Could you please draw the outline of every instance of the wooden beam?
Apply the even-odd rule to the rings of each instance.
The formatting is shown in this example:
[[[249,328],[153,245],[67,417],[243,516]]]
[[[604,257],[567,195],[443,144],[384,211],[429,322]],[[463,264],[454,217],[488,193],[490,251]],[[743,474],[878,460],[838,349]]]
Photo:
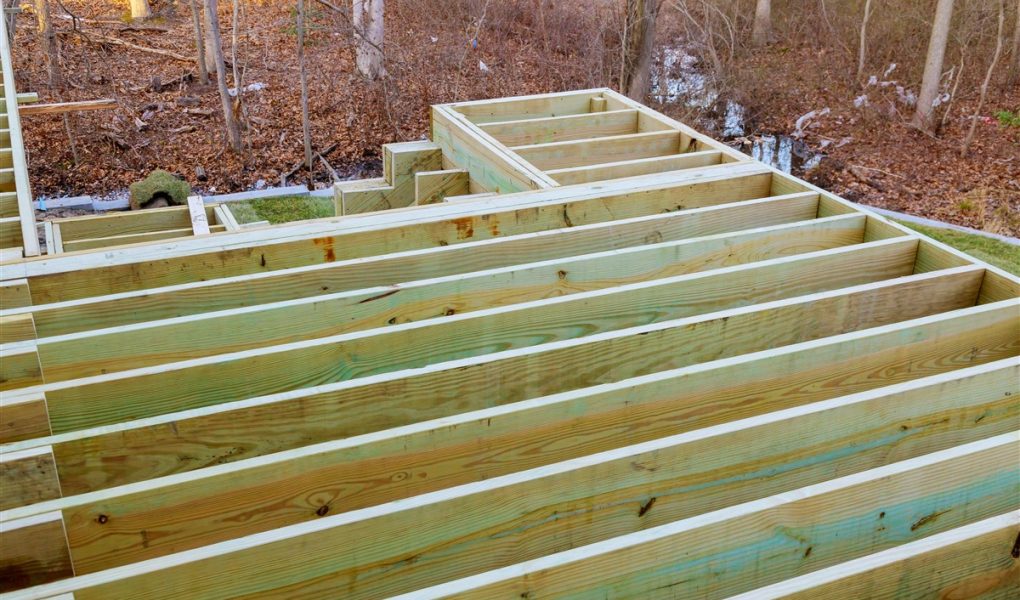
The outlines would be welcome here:
[[[511,150],[527,162],[544,171],[585,166],[675,154],[680,153],[680,133],[676,131],[651,132],[612,136],[595,139],[580,140],[512,147]]]
[[[574,189],[556,189],[510,198],[500,196],[467,204],[446,203],[377,215],[351,216],[238,232],[223,236],[174,241],[170,247],[159,244],[87,256],[56,256],[5,266],[5,277],[29,277],[35,304],[254,273],[412,249],[460,243],[508,235],[608,221],[668,211],[674,211],[766,197],[770,179],[763,166],[749,163],[721,170],[711,167],[649,176],[642,180],[616,180],[597,187],[578,186]],[[89,277],[80,277],[80,270],[89,268]]]
[[[545,260],[631,247],[652,242],[665,242],[720,234],[753,227],[785,224],[813,218],[817,210],[817,195],[801,194],[615,220],[514,235],[504,235],[486,240],[307,266],[103,296],[5,311],[7,315],[32,311],[40,336],[46,337],[207,312],[308,297],[380,285],[390,285],[422,278],[439,277]],[[24,302],[30,304],[27,282],[23,289]],[[193,300],[201,294],[201,304]]]
[[[615,332],[595,341],[560,342],[501,354],[430,366],[413,372],[399,371],[366,379],[330,384],[71,433],[2,448],[6,452],[50,444],[60,466],[62,488],[68,496],[304,446],[432,419],[448,418],[461,411],[481,410],[498,405],[674,368],[684,369],[692,397],[716,398],[721,402],[742,398],[744,410],[757,411],[745,398],[753,395],[764,404],[822,400],[832,387],[848,394],[1020,354],[1020,340],[1014,327],[1016,303],[974,308],[783,347],[736,355],[699,366],[682,359],[664,366],[642,348],[644,337],[662,335],[644,328]],[[555,361],[584,366],[570,377],[543,377],[541,369]],[[683,336],[661,340],[665,343],[694,341]],[[498,386],[502,395],[493,399],[490,386]],[[185,453],[190,461],[167,459]],[[587,351],[587,362],[574,355]],[[790,373],[776,381],[775,372]],[[679,335],[672,327],[662,333]]]
[[[154,232],[126,234],[107,237],[78,239],[61,245],[64,252],[70,252],[108,248],[132,244],[142,244],[156,241],[190,237],[195,235],[193,227],[189,226],[184,228],[159,230]],[[208,227],[210,233],[219,233],[227,231],[227,227],[223,225],[212,225]]]
[[[53,431],[64,432],[220,403],[266,394],[461,359],[492,352],[575,337],[581,327],[592,333],[640,323],[651,316],[645,311],[623,312],[621,317],[594,321],[574,312],[590,297],[583,294],[543,302],[536,307],[519,305],[423,322],[392,326],[380,332],[362,332],[104,375],[88,379],[54,383],[38,388],[46,393]],[[713,342],[681,356],[658,357],[667,369],[675,360],[688,364],[727,338],[730,343],[722,353],[760,350],[762,344],[790,343],[973,305],[981,269],[956,272],[952,278],[913,276],[722,312],[690,318],[711,323],[687,335],[714,335]],[[555,365],[541,377],[578,376],[577,366]],[[613,294],[589,311],[609,309],[607,302],[637,297],[632,294]],[[768,328],[769,335],[742,329],[744,324]],[[660,327],[687,327],[685,320],[655,324]],[[532,316],[555,319],[551,325],[526,319]],[[720,336],[719,327],[738,340]],[[505,338],[492,335],[493,331],[507,331]],[[672,289],[668,284],[655,289],[663,292]],[[903,308],[906,296],[915,304]],[[434,353],[437,346],[446,350],[441,356]],[[897,293],[904,295],[898,302],[890,296]]]
[[[477,596],[564,595],[570,592],[604,595],[610,584],[636,597],[666,584],[688,592],[702,588],[708,576],[719,593],[737,593],[1016,509],[1020,486],[1014,469],[1020,434],[1013,432],[702,514],[719,504],[687,469],[711,470],[711,466],[673,453],[687,438],[679,436],[590,456],[359,511],[335,515],[160,558],[139,569],[114,569],[25,591],[35,597],[73,592],[76,598],[176,598],[183,594],[209,596],[314,594],[362,599],[409,592],[415,598],[449,597],[468,593]],[[741,562],[723,558],[741,551],[769,558],[770,569],[747,571]],[[755,490],[760,478],[751,476],[732,483],[737,488]],[[482,573],[493,566],[498,570],[455,582],[449,579]],[[703,565],[709,561],[718,566],[707,574]]]
[[[505,149],[503,145],[468,121],[462,114],[440,106],[432,106],[431,138],[442,147],[444,158],[443,168],[462,168],[469,172],[471,180],[478,182],[485,190],[502,194],[555,187],[555,182]]]
[[[527,596],[543,597],[600,596],[610,593],[641,598],[668,586],[671,594],[695,595],[710,585],[714,596],[723,597],[910,542],[1016,509],[1019,487],[1014,464],[1020,445],[1015,432],[904,461],[756,501],[620,536],[596,545],[577,548],[413,593],[399,598],[465,598]],[[735,556],[745,556],[754,561],[768,561],[768,569],[750,569]],[[319,548],[305,546],[303,552],[313,552]]]
[[[18,394],[8,393],[0,396],[0,444],[4,444],[51,435],[46,407],[44,394]]]
[[[30,307],[32,302],[28,281],[23,279],[9,279],[0,281],[0,310],[10,310],[25,307]]]
[[[354,182],[341,182],[336,184],[335,188],[339,194],[338,214],[349,215],[410,206],[415,202],[415,173],[422,171],[434,171],[442,169],[442,151],[439,145],[426,141],[418,141],[383,145],[384,178],[382,182],[373,186],[362,186]]]
[[[31,313],[24,313],[12,315],[0,315],[0,344],[30,340],[35,340],[36,336],[33,318]]]
[[[37,104],[29,106],[20,107],[19,111],[22,116],[44,115],[59,114],[70,112],[117,109],[118,105],[117,99],[100,99],[96,100]]]
[[[845,215],[824,219],[603,252],[404,283],[391,287],[376,287],[288,301],[163,320],[39,340],[37,346],[48,383],[152,365],[411,322],[583,292],[751,263],[769,269],[770,259],[858,244],[863,236],[864,216]],[[910,257],[905,251],[900,268],[908,273]]]
[[[54,224],[60,226],[62,239],[65,244],[78,240],[105,238],[124,235],[149,233],[166,230],[173,230],[192,227],[189,206],[171,206],[167,207],[130,211],[119,211],[96,215],[91,215],[51,220]],[[215,206],[210,206],[205,209],[207,217],[211,216]]]
[[[656,157],[635,159],[578,167],[551,170],[546,173],[562,185],[568,185],[613,179],[623,177],[630,177],[665,171],[701,167],[720,164],[723,155],[717,151],[693,152]]]
[[[32,517],[24,520],[0,523],[0,554],[3,564],[3,576],[0,580],[0,592],[8,592],[32,586],[73,577],[74,573],[67,545],[60,512],[56,512]]]
[[[189,196],[187,208],[189,213],[191,226],[194,235],[207,235],[210,233],[208,217],[206,213],[206,208],[201,196]]]
[[[506,146],[515,146],[592,138],[614,135],[637,133],[637,111],[632,109],[563,116],[488,123],[480,126],[481,130],[487,133]]]
[[[9,131],[13,168],[9,170],[9,176],[0,170],[0,180],[9,177],[10,181],[5,191],[17,193],[18,213],[20,218],[23,253],[24,257],[35,257],[41,254],[35,223],[35,213],[32,204],[32,197],[21,127],[18,105],[23,98],[27,101],[35,101],[27,95],[17,94],[13,84],[15,77],[7,28],[2,26],[0,34],[0,70],[6,86],[4,101],[5,115],[2,127]]]
[[[654,443],[670,435],[676,441],[655,452],[656,461],[667,463],[681,455],[714,456],[716,448],[740,448],[709,464],[703,461],[687,467],[683,476],[694,479],[708,471],[728,470],[716,488],[702,491],[717,499],[724,489],[728,504],[824,480],[834,469],[844,474],[881,466],[893,456],[901,460],[1011,431],[1020,415],[1020,406],[1010,398],[1020,392],[1020,359],[1014,358],[840,398],[838,388],[819,390],[812,396],[789,399],[773,395],[750,410],[741,404],[721,401],[735,396],[730,385],[725,396],[715,389],[691,396],[690,387],[702,373],[674,371],[452,417],[375,435],[318,445],[193,473],[99,494],[77,496],[0,514],[0,520],[26,518],[36,512],[62,511],[77,574],[89,573],[314,519],[322,509],[337,514],[527,470],[643,442]],[[399,478],[350,495],[336,496],[330,490],[359,488],[367,473],[377,472],[385,464],[388,471],[416,473],[417,478]],[[501,460],[479,463],[477,451],[498,454]],[[762,471],[781,473],[763,482],[748,475]],[[834,443],[848,444],[853,450],[843,453],[830,452]],[[240,506],[235,500],[242,489],[252,499]],[[753,480],[753,489],[723,482]],[[610,434],[622,426],[630,432],[626,437]],[[239,515],[255,513],[259,519],[239,519]],[[788,468],[793,464],[806,464],[812,468]],[[805,401],[836,396],[822,403]],[[789,431],[806,432],[791,438]]]
[[[603,89],[590,89],[558,93],[533,95],[456,103],[439,106],[465,116],[473,123],[481,124],[500,121],[508,121],[589,113],[591,99],[602,96]]]
[[[1020,510],[983,520],[899,546],[732,597],[732,600],[808,599],[827,598],[918,598],[1011,597],[1020,586],[1020,566],[1016,552],[1017,533],[1020,529]]]
[[[36,344],[34,340],[0,344],[0,391],[7,391],[41,385],[43,380]]]
[[[422,171],[415,174],[414,202],[418,205],[432,204],[444,201],[447,196],[463,195],[469,193],[469,176],[467,171],[462,169],[449,169],[437,171]]]
[[[54,457],[50,446],[43,446],[20,451],[4,453],[0,458],[0,510],[5,511],[9,509],[59,498],[61,494]]]

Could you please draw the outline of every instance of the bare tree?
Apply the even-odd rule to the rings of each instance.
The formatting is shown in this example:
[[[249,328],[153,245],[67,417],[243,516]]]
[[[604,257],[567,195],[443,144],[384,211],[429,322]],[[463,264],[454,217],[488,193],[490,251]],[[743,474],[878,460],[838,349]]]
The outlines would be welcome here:
[[[59,60],[56,35],[52,27],[48,0],[35,0],[35,8],[38,24],[38,29],[40,46],[45,49],[47,74],[49,86],[56,88],[62,87],[63,81]]]
[[[869,20],[871,16],[871,10],[872,0],[866,0],[864,10],[860,31],[859,47],[858,54],[858,66],[857,75],[858,79],[862,78],[864,73],[865,67],[867,47],[867,28]]]
[[[383,50],[384,40],[384,0],[353,0],[353,12],[352,19],[356,43],[356,63],[359,70],[362,74],[370,79],[377,79],[386,75]]]
[[[771,12],[771,0],[757,0],[752,33],[752,42],[754,46],[763,46],[768,43],[772,35]]]
[[[929,131],[931,127],[934,102],[937,97],[941,79],[944,56],[950,29],[954,0],[938,0],[932,28],[921,87],[912,124],[922,130]]]
[[[130,10],[132,19],[146,19],[151,17],[151,11],[148,0],[130,0]]]
[[[999,0],[999,6],[998,23],[996,37],[996,45],[995,50],[984,79],[980,91],[979,102],[971,119],[971,124],[960,151],[961,156],[966,156],[973,139],[980,113],[983,108],[986,99],[988,88],[996,66],[1001,54],[1004,41],[1004,37],[1006,9],[1005,0]]]
[[[305,22],[305,13],[304,0],[297,0],[297,48],[300,76],[302,119],[303,140],[306,163],[309,174],[309,184],[313,174],[313,158],[310,129],[308,87],[306,66],[304,50]]]
[[[208,70],[206,62],[206,46],[203,35],[202,26],[202,21],[198,7],[197,0],[189,0],[189,2],[192,14],[197,56],[196,60],[199,72],[199,79],[201,84],[205,85],[209,83]]]
[[[620,81],[621,91],[629,97],[638,101],[643,101],[649,90],[651,78],[650,74],[659,4],[658,0],[628,0],[624,24],[623,63]]]
[[[227,85],[218,14],[218,0],[205,0],[205,17],[206,39],[207,45],[212,46],[218,86],[222,104],[229,143],[234,152],[241,152],[240,126],[233,111],[231,98]]]

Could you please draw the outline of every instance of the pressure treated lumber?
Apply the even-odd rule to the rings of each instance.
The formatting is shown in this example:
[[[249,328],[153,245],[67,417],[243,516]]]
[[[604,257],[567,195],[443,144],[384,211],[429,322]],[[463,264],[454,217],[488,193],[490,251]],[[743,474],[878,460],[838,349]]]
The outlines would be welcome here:
[[[714,511],[460,580],[413,592],[415,598],[546,597],[619,595],[655,598],[695,595],[705,598],[721,598],[971,523],[1017,509],[1020,477],[1014,466],[1020,435],[1014,432],[904,461],[723,510]],[[765,560],[770,568],[754,569]]]
[[[708,166],[720,163],[723,155],[717,150],[702,151],[617,161],[578,167],[551,170],[546,173],[562,185],[578,184],[617,178],[637,176],[665,171]]]
[[[700,500],[686,503],[655,495],[657,481],[669,486],[675,466],[655,451],[684,439],[680,436],[650,442],[383,505],[208,546],[121,569],[37,588],[34,594],[74,592],[75,598],[112,597],[173,597],[188,594],[290,595],[297,592],[355,598],[383,596],[406,590],[421,598],[469,590],[488,582],[488,593],[508,594],[585,589],[601,596],[612,583],[639,595],[691,573],[685,589],[702,589],[703,560],[719,560],[712,574],[712,596],[742,591],[1016,509],[1020,485],[1014,459],[1020,448],[1020,435],[1013,432],[704,514],[711,494],[695,488],[679,496]],[[477,580],[451,582],[438,590],[421,589],[423,583],[447,581],[454,574],[470,575],[529,556],[544,556],[506,570],[479,575]],[[745,571],[741,562],[718,559],[725,552],[774,557],[768,570]],[[536,574],[520,585],[512,575],[535,569],[541,563],[541,579]],[[545,530],[569,531],[572,535],[549,535]],[[882,513],[888,514],[889,527],[881,529]],[[551,548],[561,548],[560,554],[546,555]],[[754,491],[755,480],[742,485]],[[656,571],[664,562],[674,568]],[[243,576],[223,577],[229,571]]]
[[[884,295],[900,287],[905,295],[917,280],[902,276],[911,271],[914,240],[888,240],[877,246],[821,251],[830,258],[818,264],[825,272],[798,269],[795,261],[804,257],[777,259],[774,272],[787,280],[762,281],[769,271],[738,266],[714,271],[707,280],[696,274],[479,311],[295,343],[209,357],[40,386],[45,391],[53,430],[59,432],[239,399],[237,393],[253,396],[408,368],[649,323],[729,307],[869,281],[865,297],[878,304],[871,313],[853,322],[888,322],[894,307]],[[971,272],[972,284],[941,291],[899,313],[908,315],[937,306],[957,308],[972,305],[980,279],[980,271]],[[761,342],[801,332],[827,302],[814,302],[795,325],[776,324],[755,335]],[[820,265],[842,263],[846,271],[833,272]],[[843,288],[835,292],[854,296],[858,288]],[[826,327],[818,325],[810,335],[823,335]],[[877,279],[899,275],[898,279],[873,283]],[[844,325],[842,319],[834,320],[837,327]],[[845,310],[856,315],[857,306]],[[761,290],[744,286],[761,285]],[[779,326],[786,331],[772,333]],[[695,277],[700,285],[689,283]]]
[[[57,498],[62,496],[57,478],[55,461],[50,448],[45,446],[14,452],[7,452],[0,456],[0,511]]]
[[[740,416],[749,416],[781,403],[811,402],[839,393],[848,394],[1020,355],[1020,332],[1010,326],[1015,320],[1016,302],[957,311],[783,347],[736,355],[700,365],[682,360],[663,365],[640,344],[671,344],[673,339],[656,339],[648,327],[615,332],[594,343],[619,352],[589,352],[586,362],[573,356],[591,345],[580,339],[430,366],[414,372],[403,371],[106,426],[5,446],[3,452],[50,445],[60,467],[61,488],[67,496],[330,441],[499,406],[527,399],[677,368],[676,377],[684,377],[692,398],[728,405],[736,401]],[[575,362],[582,367],[568,377],[545,377],[542,370],[551,364]],[[502,391],[496,398],[489,391],[494,385]],[[177,455],[186,453],[192,460],[181,462]],[[756,402],[739,401],[752,393]],[[789,373],[777,380],[774,372]]]
[[[141,234],[174,229],[191,228],[191,218],[188,206],[173,206],[168,207],[129,211],[112,212],[100,215],[91,215],[51,220],[54,224],[59,226],[65,244],[78,240],[113,237],[131,234]],[[215,206],[211,205],[204,208],[208,218],[212,217]]]
[[[322,337],[531,301],[698,272],[856,244],[864,238],[864,215],[844,215],[822,219],[674,242],[668,242],[417,281],[216,312],[37,340],[37,349],[49,383],[169,362],[167,357],[179,360]]]
[[[459,113],[440,105],[431,107],[431,138],[441,147],[445,158],[450,164],[443,167],[455,167],[467,170],[472,180],[477,182],[484,190],[502,194],[555,187],[556,183],[542,172],[516,156],[490,136],[470,123]]]
[[[23,116],[58,114],[69,112],[87,111],[116,109],[119,105],[115,99],[100,99],[96,100],[37,104],[20,107],[18,112]]]
[[[820,599],[855,598],[890,599],[927,597],[948,598],[1012,598],[1020,587],[1020,565],[1016,542],[1020,524],[1020,510],[1006,513],[831,567],[735,596],[730,600],[768,600],[782,598],[811,600]]]
[[[185,283],[205,279],[241,275],[446,244],[456,244],[502,236],[567,227],[768,197],[771,176],[763,166],[748,163],[723,170],[719,166],[660,174],[642,179],[609,181],[593,189],[586,185],[528,194],[526,202],[507,202],[506,196],[464,204],[445,203],[375,215],[357,215],[234,233],[230,237],[195,238],[143,247],[77,256],[54,256],[13,265],[7,277],[29,277],[34,304]],[[78,270],[89,268],[89,278],[79,277]]]
[[[151,232],[128,234],[106,237],[81,239],[68,242],[61,241],[61,252],[72,252],[86,250],[101,249],[130,244],[144,243],[154,241],[188,237],[195,235],[193,227],[189,226],[185,228],[160,230]],[[208,228],[210,233],[219,233],[227,230],[226,225],[212,225]]]
[[[543,171],[584,166],[674,154],[680,153],[681,134],[675,130],[651,132],[612,136],[602,138],[520,146],[510,148],[514,153]]]
[[[20,227],[22,252],[25,257],[38,256],[41,252],[36,231],[35,218],[21,127],[18,105],[23,102],[35,102],[39,98],[34,94],[18,94],[15,88],[15,74],[8,37],[9,33],[5,26],[0,33],[0,65],[5,93],[3,101],[4,122],[0,126],[7,130],[10,139],[11,157],[11,169],[0,169],[0,191],[16,193]],[[6,279],[12,277],[5,274]]]
[[[644,243],[666,242],[813,219],[817,211],[817,194],[806,193],[590,224],[515,235],[505,235],[481,241],[435,247],[239,276],[29,307],[28,284],[20,285],[17,299],[0,285],[0,299],[25,309],[13,309],[12,315],[32,311],[40,336],[45,337],[187,315],[269,303],[379,285],[389,285],[424,277],[436,277],[635,246]]]
[[[828,401],[798,406],[796,402],[765,403],[751,412],[701,396],[691,399],[686,392],[688,377],[667,373],[474,413],[363,438],[319,445],[195,473],[192,477],[149,481],[143,486],[69,498],[33,507],[38,512],[62,511],[76,573],[83,574],[274,528],[316,519],[324,511],[339,513],[487,479],[687,431],[697,431],[690,443],[676,444],[677,455],[708,456],[716,446],[741,448],[720,462],[698,461],[695,473],[720,475],[728,466],[735,471],[711,487],[714,496],[736,504],[741,496],[730,482],[765,471],[782,473],[743,493],[762,495],[826,479],[833,468],[849,473],[1012,431],[1020,417],[1020,405],[1012,399],[1020,390],[1020,357]],[[417,473],[415,478],[368,484],[366,473],[388,472]],[[29,508],[0,514],[2,521],[28,517]],[[656,461],[668,462],[672,447],[666,445],[655,453]],[[831,452],[837,446],[850,446],[852,452]],[[793,430],[806,432],[794,439],[787,434]],[[556,446],[567,431],[569,443]],[[734,416],[759,415],[735,422]],[[242,489],[248,501],[237,500]],[[258,519],[238,518],[257,513]]]
[[[45,583],[69,578],[74,576],[60,513],[48,513],[15,522],[0,523],[0,558],[3,562],[0,571],[3,575],[0,579],[0,592],[7,592]]]
[[[449,107],[468,118],[471,122],[480,124],[503,121],[509,121],[590,113],[590,100],[603,96],[603,89],[590,89],[567,92],[560,94],[543,94],[467,102],[441,106]]]
[[[337,187],[337,215],[348,215],[411,206],[415,201],[415,174],[420,171],[430,172],[442,169],[442,151],[437,144],[427,141],[419,141],[391,144],[384,144],[383,149],[384,181],[380,186],[361,189],[355,184],[338,183]]]
[[[414,203],[418,205],[431,204],[442,202],[448,196],[462,195],[469,193],[469,175],[467,171],[462,169],[448,169],[437,171],[422,171],[415,174]]]
[[[5,393],[0,396],[0,444],[42,437],[50,434],[49,421],[45,403],[45,396],[40,393],[19,394]]]
[[[488,123],[480,126],[480,129],[508,147],[532,144],[555,142],[634,133],[638,133],[638,112],[632,108],[621,110],[583,114]]]

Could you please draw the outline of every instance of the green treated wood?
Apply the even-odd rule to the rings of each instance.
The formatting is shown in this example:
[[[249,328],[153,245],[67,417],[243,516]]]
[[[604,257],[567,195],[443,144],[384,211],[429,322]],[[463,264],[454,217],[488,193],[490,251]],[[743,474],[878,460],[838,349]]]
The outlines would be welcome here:
[[[505,122],[495,122],[481,125],[480,129],[487,133],[506,146],[511,146],[581,139],[610,135],[634,133],[638,131],[637,111],[633,109],[622,110],[555,117],[545,117]]]
[[[481,185],[485,190],[503,194],[523,191],[549,188],[556,185],[554,181],[529,164],[522,161],[489,136],[466,121],[462,115],[441,106],[432,106],[431,138],[443,148],[444,158],[457,167],[469,171],[471,179]]]
[[[136,573],[129,568],[37,588],[36,593],[74,592],[76,598],[169,598],[190,595],[290,596],[297,593],[350,598],[379,597],[401,589],[423,598],[467,592],[508,597],[625,594],[650,596],[682,592],[718,597],[821,568],[1018,508],[1020,476],[1015,467],[1020,435],[1014,432],[700,515],[695,503],[650,502],[651,480],[658,481],[679,496],[700,497],[697,477],[668,479],[674,468],[664,449],[674,438],[626,448],[369,509],[351,512],[164,557]],[[483,589],[479,580],[457,581],[438,589],[419,590],[421,582],[448,580],[450,573],[480,574],[491,564],[508,564],[558,545],[564,551],[479,577],[481,581],[494,580]],[[447,568],[459,552],[447,552],[443,540],[467,554]],[[770,569],[753,569],[753,565],[768,558]],[[605,540],[585,547],[589,535]],[[686,455],[677,459],[682,464],[698,463]],[[709,572],[703,566],[708,560],[717,566]]]
[[[160,245],[86,255],[54,256],[5,267],[5,277],[29,277],[34,305],[45,303],[323,263],[354,258],[489,239],[502,236],[589,224],[767,197],[772,175],[762,166],[748,163],[722,171],[717,167],[659,174],[638,181],[618,180],[594,187],[558,188],[510,198],[500,196],[465,204],[445,203],[373,215],[341,217],[234,233],[223,236],[174,241],[169,249]],[[80,271],[87,268],[90,276],[82,277]]]
[[[461,313],[650,280],[859,243],[864,235],[864,216],[846,215],[675,242],[667,242],[401,284],[394,287],[376,287],[234,310],[223,311],[40,340],[37,348],[48,383],[199,357],[316,338]]]
[[[333,382],[593,334],[718,310],[867,282],[865,293],[875,300],[902,284],[916,283],[904,277],[913,263],[913,239],[884,241],[775,260],[771,268],[758,263],[497,308],[297,343],[204,358],[41,386],[47,397],[53,432],[62,432],[265,394]],[[922,316],[933,306],[958,308],[973,305],[981,270],[969,272],[970,283],[953,290],[943,290],[900,310],[900,314]],[[810,315],[826,306],[826,302],[815,302],[804,308],[803,318],[787,317],[795,323],[776,323],[750,334],[760,344],[812,327],[812,335],[825,335],[826,326],[815,325]],[[827,316],[838,326],[853,325],[888,318],[892,308],[879,301],[880,308],[860,317],[855,306]],[[852,294],[857,288],[847,288],[836,295]],[[802,296],[800,302],[810,302],[813,296]]]
[[[21,314],[32,311],[41,336],[46,337],[281,301],[424,278],[442,276],[636,246],[642,244],[672,241],[812,219],[817,212],[817,195],[808,193],[665,213],[515,235],[501,236],[477,242],[435,247],[212,280],[29,307],[1,314]],[[11,298],[9,306],[27,306],[31,304],[26,281],[20,303]],[[4,293],[5,309],[9,295]]]
[[[592,165],[620,161],[654,157],[680,153],[681,134],[677,131],[656,131],[599,138],[511,147],[513,152],[527,162],[544,171]]]
[[[725,510],[716,511],[476,577],[414,592],[414,598],[551,597],[563,598],[606,597],[670,598],[692,595],[704,598],[721,598],[936,534],[1018,508],[1020,476],[1015,467],[1019,435],[1015,432],[909,460]]]
[[[544,94],[487,100],[464,102],[439,106],[450,108],[464,115],[474,123],[487,123],[501,121],[509,121],[589,113],[591,98],[602,97],[603,89],[590,89],[562,93]]]
[[[709,395],[690,397],[689,377],[669,373],[473,413],[416,427],[311,447],[197,472],[188,480],[179,477],[151,481],[128,492],[115,489],[106,494],[78,496],[36,507],[38,511],[62,510],[77,574],[84,574],[318,518],[322,506],[335,514],[508,474],[687,431],[695,431],[690,442],[655,450],[655,462],[684,462],[683,477],[701,481],[708,472],[717,476],[718,485],[706,485],[704,502],[732,503],[825,480],[834,469],[846,474],[1012,431],[1020,418],[1020,358],[1012,359],[805,406],[772,400],[748,412]],[[691,494],[649,491],[658,503],[681,502],[696,511]],[[655,480],[656,489],[683,488],[663,469],[645,465],[665,480]],[[373,473],[415,473],[417,477],[373,482]],[[740,449],[716,460],[717,447]],[[679,456],[700,456],[699,461],[681,461]],[[756,475],[766,472],[774,474],[763,482]],[[828,388],[828,395],[839,395],[838,388]],[[735,416],[756,415],[733,423]],[[700,430],[712,425],[713,435]],[[238,501],[241,489],[248,501]]]
[[[1020,563],[1014,550],[1020,525],[1020,511],[1013,511],[851,561],[736,596],[730,600],[769,600],[779,598],[811,600],[822,599],[861,598],[894,600],[912,598],[980,598],[988,600],[1014,598],[1020,586]]]
[[[405,371],[189,411],[54,436],[33,442],[50,444],[58,460],[62,488],[67,495],[77,494],[392,428],[498,406],[542,395],[558,394],[589,385],[604,384],[664,369],[641,345],[645,328],[618,332],[595,343],[615,351],[588,353],[586,362],[571,357],[588,344],[557,343],[409,372]],[[741,399],[735,408],[742,417],[758,413],[766,407],[819,400],[834,392],[853,393],[1020,354],[1020,335],[1011,327],[1017,306],[1008,304],[982,307],[722,359],[701,365],[681,366],[692,401],[704,397],[728,404]],[[553,361],[581,365],[572,377],[542,378],[536,371]],[[493,386],[501,390],[499,396],[490,393]],[[771,375],[782,371],[782,380]],[[18,444],[5,447],[17,451]]]
[[[588,166],[560,169],[549,171],[549,175],[562,185],[567,185],[592,182],[623,177],[630,177],[665,171],[701,167],[719,164],[724,156],[720,152],[713,150],[708,151],[690,152],[666,156],[625,160]]]

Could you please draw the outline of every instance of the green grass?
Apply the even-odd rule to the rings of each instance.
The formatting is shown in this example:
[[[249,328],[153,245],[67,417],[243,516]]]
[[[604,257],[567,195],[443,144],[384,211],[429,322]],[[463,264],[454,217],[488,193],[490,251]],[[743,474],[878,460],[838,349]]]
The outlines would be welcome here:
[[[903,225],[960,250],[974,257],[1001,268],[1014,274],[1020,275],[1020,246],[1011,245],[988,237],[966,233],[954,230],[929,227],[902,221],[898,221]]]
[[[229,203],[230,208],[236,220],[241,224],[263,221],[268,221],[273,224],[329,217],[335,216],[333,197],[315,197],[308,195],[270,197]]]

